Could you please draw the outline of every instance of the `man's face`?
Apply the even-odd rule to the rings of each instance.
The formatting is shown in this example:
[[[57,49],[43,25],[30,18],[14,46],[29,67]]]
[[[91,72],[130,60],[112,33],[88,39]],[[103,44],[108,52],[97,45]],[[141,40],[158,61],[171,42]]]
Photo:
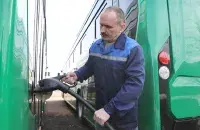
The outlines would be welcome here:
[[[119,22],[119,19],[118,21],[117,16],[115,12],[111,11],[106,11],[102,13],[100,17],[100,28],[102,39],[106,41],[107,42],[115,42],[115,41],[121,32],[123,32],[125,27],[125,23],[123,22]]]

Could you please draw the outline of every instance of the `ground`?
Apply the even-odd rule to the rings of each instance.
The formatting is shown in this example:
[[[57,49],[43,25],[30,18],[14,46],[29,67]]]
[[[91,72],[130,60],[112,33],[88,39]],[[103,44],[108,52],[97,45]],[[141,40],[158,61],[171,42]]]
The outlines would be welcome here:
[[[59,91],[54,91],[50,99],[47,100],[45,109],[44,120],[44,125],[43,130],[90,130],[90,128],[84,125],[83,124],[77,117],[74,113],[74,110],[70,109],[66,104],[61,96],[61,92]]]

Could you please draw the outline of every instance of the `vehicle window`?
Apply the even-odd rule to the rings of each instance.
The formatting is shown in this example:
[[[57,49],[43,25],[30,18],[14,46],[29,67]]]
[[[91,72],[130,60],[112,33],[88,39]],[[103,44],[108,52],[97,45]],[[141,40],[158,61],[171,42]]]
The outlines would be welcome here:
[[[94,40],[94,33],[95,31],[94,24],[91,24],[86,33],[86,35],[83,39],[82,41],[83,53],[88,53],[88,51]]]
[[[125,0],[125,1],[123,0],[118,1],[120,2],[119,4],[122,9],[124,10],[126,17],[126,22],[127,28],[126,26],[125,33],[130,37],[135,38],[136,34],[137,25],[138,17],[138,5],[137,0],[131,0],[133,1]]]
[[[119,4],[120,8],[125,12],[123,13],[127,13],[127,9],[129,6],[130,5],[134,2],[135,4],[137,0],[119,0]]]

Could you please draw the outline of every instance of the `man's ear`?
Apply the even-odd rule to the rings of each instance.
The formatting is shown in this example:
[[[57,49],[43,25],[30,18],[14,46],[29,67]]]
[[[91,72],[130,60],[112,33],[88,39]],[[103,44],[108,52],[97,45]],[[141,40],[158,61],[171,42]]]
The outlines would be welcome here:
[[[124,22],[122,22],[121,25],[121,31],[123,32],[124,31],[126,27],[126,23]]]

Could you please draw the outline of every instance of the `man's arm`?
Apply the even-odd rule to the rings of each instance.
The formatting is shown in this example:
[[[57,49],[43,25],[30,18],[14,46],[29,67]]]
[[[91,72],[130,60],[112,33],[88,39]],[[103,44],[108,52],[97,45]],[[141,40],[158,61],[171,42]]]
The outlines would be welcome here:
[[[93,73],[94,68],[93,70],[93,63],[94,65],[92,57],[89,55],[89,57],[87,61],[84,66],[83,66],[76,71],[75,72],[76,76],[77,74],[78,80],[78,81],[83,82],[83,80],[85,80],[91,76],[92,76],[94,72]]]
[[[104,106],[104,110],[109,114],[111,115],[114,111],[121,112],[127,113],[125,112],[135,106],[135,101],[137,101],[142,92],[145,78],[144,61],[143,51],[141,47],[139,46],[137,46],[132,49],[128,59],[125,72],[126,76],[126,78],[125,82],[122,86],[120,90],[114,98],[112,98],[110,102]]]

